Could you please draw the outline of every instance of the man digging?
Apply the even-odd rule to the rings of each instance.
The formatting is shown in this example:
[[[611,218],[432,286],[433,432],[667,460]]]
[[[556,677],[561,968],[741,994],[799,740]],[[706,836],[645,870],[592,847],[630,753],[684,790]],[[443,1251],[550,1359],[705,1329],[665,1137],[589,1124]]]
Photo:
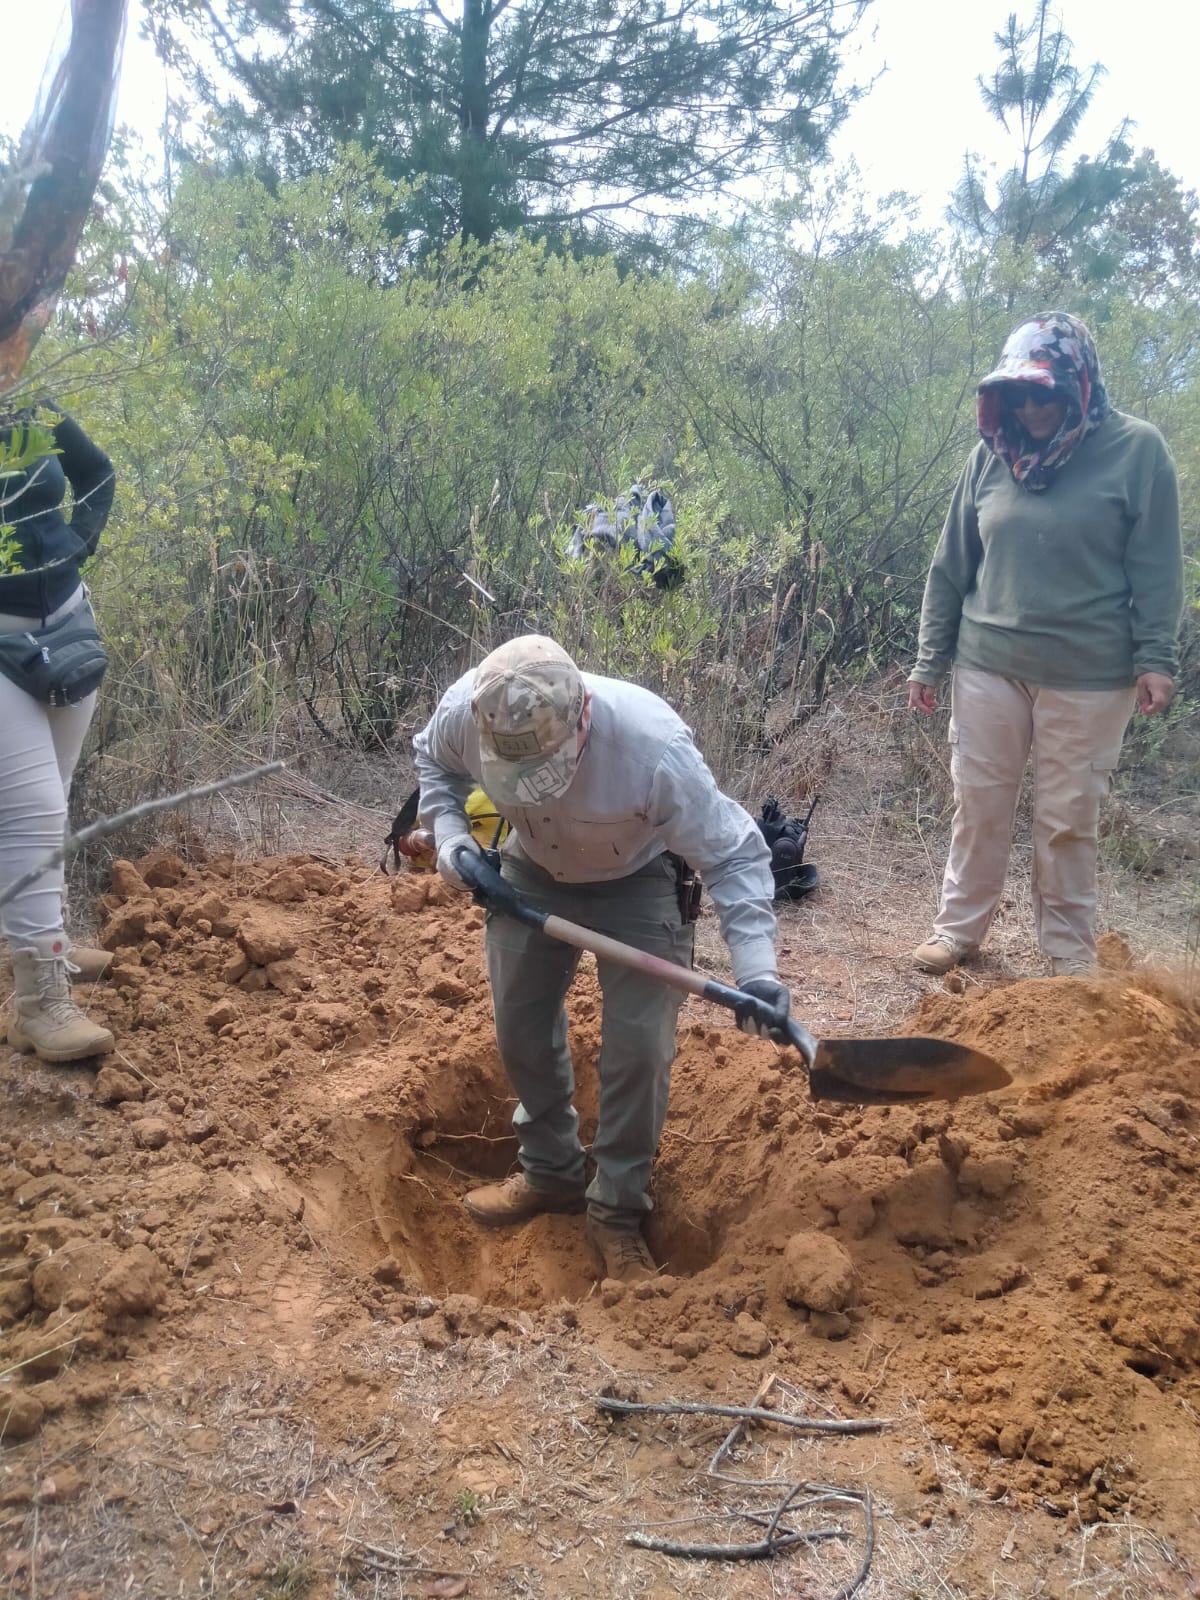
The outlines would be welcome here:
[[[775,1034],[789,1016],[790,996],[777,975],[770,853],[751,815],[719,791],[685,724],[659,696],[633,684],[585,673],[549,638],[530,634],[502,645],[450,687],[415,742],[421,815],[436,831],[439,873],[456,888],[466,887],[453,862],[459,848],[478,851],[463,807],[474,785],[480,783],[512,828],[502,854],[502,876],[535,906],[685,967],[692,963],[693,930],[685,899],[689,867],[700,873],[717,910],[739,989],[772,1006],[776,1019],[766,1028],[739,1011],[739,1028]],[[629,1282],[653,1276],[657,1269],[643,1236],[651,1169],[665,1117],[681,994],[647,976],[598,959],[603,1008],[597,1129],[591,1152],[596,1170],[589,1185],[579,1135],[564,1002],[580,952],[520,923],[489,915],[485,939],[498,1045],[507,1076],[520,1102],[514,1115],[521,1170],[506,1181],[477,1188],[464,1197],[470,1215],[487,1226],[519,1224],[539,1213],[587,1211],[587,1231],[609,1277]]]

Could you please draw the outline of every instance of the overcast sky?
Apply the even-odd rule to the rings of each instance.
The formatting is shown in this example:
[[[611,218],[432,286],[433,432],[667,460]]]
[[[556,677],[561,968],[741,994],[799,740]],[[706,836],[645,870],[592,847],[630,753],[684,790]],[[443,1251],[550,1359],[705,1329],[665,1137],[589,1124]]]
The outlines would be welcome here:
[[[885,74],[850,118],[834,147],[837,159],[855,158],[870,194],[903,188],[920,198],[922,222],[939,223],[968,148],[989,161],[1010,162],[1015,150],[981,106],[976,79],[994,68],[998,56],[992,38],[1003,26],[1011,4],[989,0],[875,0],[849,66],[863,81],[885,66]],[[1200,189],[1200,121],[1195,63],[1200,49],[1199,0],[1060,0],[1059,12],[1078,67],[1101,61],[1108,69],[1074,153],[1093,153],[1126,116],[1137,124],[1132,136],[1136,148],[1152,147],[1163,164],[1192,188]],[[0,129],[19,132],[34,102],[48,51],[68,9],[63,0],[4,0],[6,42],[6,75]],[[165,89],[162,67],[138,35],[141,0],[130,0],[130,23],[117,119],[132,125],[152,147],[163,112]],[[1020,0],[1016,11],[1023,20],[1032,11],[1032,0]]]
[[[1000,57],[993,40],[1013,10],[1023,23],[1033,14],[1032,0],[874,0],[864,27],[856,76],[865,81],[885,63],[887,71],[847,123],[836,144],[835,155],[855,158],[874,194],[902,188],[922,197],[922,219],[936,223],[960,174],[966,149],[1003,164],[1012,163],[1016,150],[981,104],[977,78],[992,74]],[[1196,59],[1200,44],[1200,4],[1195,0],[1060,0],[1057,8],[1063,30],[1073,42],[1072,61],[1083,69],[1098,61],[1107,68],[1072,153],[1094,154],[1126,116],[1136,124],[1131,136],[1135,149],[1154,148],[1159,161],[1191,188],[1200,189],[1200,135]]]

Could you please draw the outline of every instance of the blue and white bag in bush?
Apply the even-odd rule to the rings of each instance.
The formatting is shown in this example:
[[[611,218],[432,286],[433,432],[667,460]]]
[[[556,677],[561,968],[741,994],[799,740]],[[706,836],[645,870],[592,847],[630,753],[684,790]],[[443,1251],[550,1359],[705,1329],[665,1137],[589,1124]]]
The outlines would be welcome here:
[[[674,552],[675,516],[670,498],[660,489],[645,490],[636,483],[614,501],[612,510],[594,502],[585,507],[568,543],[567,555],[578,560],[590,549],[615,551],[619,548],[631,548],[638,553],[631,569],[650,578],[658,588],[665,590],[680,587],[686,570]]]

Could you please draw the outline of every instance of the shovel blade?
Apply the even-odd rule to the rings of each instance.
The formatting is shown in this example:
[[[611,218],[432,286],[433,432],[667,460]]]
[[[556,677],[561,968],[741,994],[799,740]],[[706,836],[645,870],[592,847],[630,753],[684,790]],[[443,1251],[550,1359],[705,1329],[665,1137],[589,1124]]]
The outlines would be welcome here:
[[[885,1105],[911,1105],[937,1097],[863,1088],[848,1082],[828,1070],[816,1069],[809,1074],[809,1090],[812,1101],[863,1107]]]
[[[1000,1089],[1011,1083],[1011,1075],[1000,1063],[982,1052],[942,1039],[916,1036],[872,1039],[821,1039],[810,1076],[812,1098],[863,1104],[893,1104],[926,1100],[950,1100]]]

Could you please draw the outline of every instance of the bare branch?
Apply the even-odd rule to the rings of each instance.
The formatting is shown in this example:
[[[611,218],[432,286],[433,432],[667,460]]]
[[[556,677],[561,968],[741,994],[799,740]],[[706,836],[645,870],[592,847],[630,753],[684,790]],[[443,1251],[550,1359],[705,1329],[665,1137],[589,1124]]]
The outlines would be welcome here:
[[[262,777],[284,770],[286,762],[274,761],[228,777],[165,797],[141,802],[111,818],[103,818],[73,834],[67,835],[62,846],[37,866],[21,876],[0,893],[0,907],[6,905],[33,883],[88,844],[117,831],[129,823],[148,815],[178,806],[192,800],[206,798],[226,790],[248,784]]]
[[[880,1431],[894,1424],[892,1419],[823,1419],[807,1418],[755,1407],[736,1407],[689,1402],[643,1403],[620,1400],[610,1396],[598,1395],[593,1398],[598,1410],[621,1414],[702,1415],[719,1416],[774,1423],[784,1426],[837,1434],[861,1434]]]

